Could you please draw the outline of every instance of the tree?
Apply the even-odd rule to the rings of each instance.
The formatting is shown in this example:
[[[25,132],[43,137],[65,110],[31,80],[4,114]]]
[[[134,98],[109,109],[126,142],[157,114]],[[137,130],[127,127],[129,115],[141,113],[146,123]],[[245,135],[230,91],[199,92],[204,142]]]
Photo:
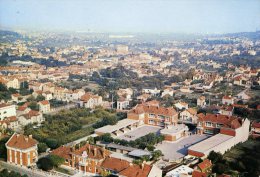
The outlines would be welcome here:
[[[47,157],[44,157],[42,158],[37,161],[37,164],[38,168],[43,169],[41,170],[47,171],[52,170],[54,166],[51,160]]]
[[[157,151],[152,152],[152,159],[154,160],[158,160],[159,157],[163,155],[161,151],[159,150],[155,150]]]
[[[213,166],[212,171],[213,173],[222,174],[226,171],[227,171],[227,167],[229,167],[227,165],[220,163],[218,163]]]
[[[212,164],[213,163],[221,162],[223,159],[223,158],[222,154],[221,154],[217,152],[211,151],[208,156],[208,159],[211,160]]]
[[[42,153],[47,151],[46,150],[48,149],[48,146],[44,143],[39,143],[38,146],[38,153]]]
[[[65,159],[59,156],[55,155],[49,155],[48,157],[51,161],[53,165],[53,166],[58,167],[64,163],[65,161]]]
[[[20,83],[20,89],[27,89],[25,90],[29,89],[29,85],[27,81],[24,81]]]
[[[50,149],[54,149],[58,148],[59,144],[58,144],[57,140],[51,138],[47,138],[49,139],[45,139],[47,140],[45,141],[48,147],[52,148]]]
[[[27,106],[31,109],[34,110],[39,111],[39,104],[38,106],[37,102],[29,102],[31,103]]]
[[[45,97],[42,95],[38,95],[36,98],[36,100],[37,102],[45,100]]]
[[[1,139],[0,142],[0,158],[2,158],[6,160],[7,158],[7,150],[5,144],[8,140],[10,138],[8,137]]]

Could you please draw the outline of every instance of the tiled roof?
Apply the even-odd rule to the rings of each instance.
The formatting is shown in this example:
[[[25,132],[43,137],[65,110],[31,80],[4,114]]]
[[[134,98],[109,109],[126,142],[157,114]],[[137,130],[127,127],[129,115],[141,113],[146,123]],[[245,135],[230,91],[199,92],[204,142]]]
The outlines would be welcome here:
[[[260,128],[260,122],[253,122],[252,125],[253,128]]]
[[[49,101],[48,100],[45,100],[38,102],[43,105],[48,105],[49,103]]]
[[[101,147],[96,146],[88,144],[85,145],[76,150],[71,153],[77,155],[82,155],[84,151],[86,151],[88,156],[88,158],[97,159],[102,159],[111,154],[110,153],[108,150],[104,149]],[[96,154],[95,152],[96,150]]]
[[[230,96],[223,96],[222,100],[223,99],[229,100],[234,99]]]
[[[119,173],[121,175],[129,177],[147,177],[149,174],[152,168],[152,166],[146,164],[138,165],[135,164],[131,165],[127,168]]]
[[[240,127],[241,127],[241,119],[238,119],[240,118],[234,116],[230,116],[218,114],[208,114],[203,117],[199,117],[198,121],[207,121],[216,123],[220,123],[223,124],[223,127],[232,128],[232,129],[236,129]]]
[[[67,146],[60,146],[60,147],[52,151],[51,154],[53,154],[61,157],[65,159],[71,159],[72,148]]]
[[[6,107],[11,105],[5,103],[1,103],[0,106],[0,108]]]
[[[101,167],[104,168],[119,172],[125,169],[129,166],[129,162],[124,160],[112,157],[108,157],[102,162]]]
[[[187,110],[190,114],[195,115],[197,114],[197,110],[193,108],[188,108]]]
[[[139,165],[133,164],[125,160],[120,159],[111,157],[108,157],[102,162],[101,167],[103,168],[115,171],[120,175],[130,177],[147,177],[149,174],[152,168],[152,166],[145,164]]]
[[[210,168],[212,165],[211,161],[209,159],[205,159],[204,161],[198,164],[198,167],[202,170],[204,170]]]
[[[129,112],[132,113],[138,114],[147,113],[157,114],[161,115],[172,116],[178,113],[176,111],[174,108],[168,108],[156,106],[147,106],[139,104],[140,105],[138,105],[133,109]]]
[[[4,123],[8,124],[8,126],[11,122],[15,122],[18,121],[17,117],[15,116],[10,116],[12,117],[8,117],[1,121],[0,120],[0,125]]]
[[[38,144],[38,142],[34,139],[21,134],[16,134],[16,133],[8,140],[9,141],[5,144],[9,147],[20,149],[27,149],[32,147]]]
[[[194,170],[196,171],[193,171],[192,176],[193,177],[207,177],[207,174],[199,171]]]

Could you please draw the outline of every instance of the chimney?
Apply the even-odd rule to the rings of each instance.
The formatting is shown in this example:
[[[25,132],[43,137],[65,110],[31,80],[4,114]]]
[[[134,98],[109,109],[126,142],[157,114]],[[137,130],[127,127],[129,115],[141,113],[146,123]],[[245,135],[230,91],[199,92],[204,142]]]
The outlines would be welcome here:
[[[32,135],[29,135],[29,138],[32,139]]]
[[[25,137],[25,140],[27,143],[29,139],[27,138],[29,137]]]
[[[97,154],[97,148],[95,146],[94,151],[94,158]]]
[[[142,171],[144,168],[144,163],[142,163],[141,165]]]

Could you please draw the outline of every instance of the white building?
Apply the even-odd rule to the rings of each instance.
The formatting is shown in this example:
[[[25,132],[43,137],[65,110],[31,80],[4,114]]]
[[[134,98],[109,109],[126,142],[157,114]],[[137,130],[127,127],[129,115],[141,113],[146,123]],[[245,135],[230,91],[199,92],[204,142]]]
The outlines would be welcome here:
[[[13,116],[16,116],[16,112],[15,105],[11,105],[3,103],[1,104],[0,105],[0,120],[4,120],[2,119]]]

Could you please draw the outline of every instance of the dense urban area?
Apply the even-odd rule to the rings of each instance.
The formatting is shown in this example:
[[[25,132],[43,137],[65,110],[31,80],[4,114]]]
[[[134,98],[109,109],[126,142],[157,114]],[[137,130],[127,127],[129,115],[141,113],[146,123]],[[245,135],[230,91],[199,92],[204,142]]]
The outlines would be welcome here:
[[[123,34],[56,32],[29,32],[0,30],[0,177],[33,177],[56,176],[60,177],[103,176],[136,177],[204,177],[211,176],[226,177],[235,176],[260,177],[260,31],[215,35],[191,35]]]

